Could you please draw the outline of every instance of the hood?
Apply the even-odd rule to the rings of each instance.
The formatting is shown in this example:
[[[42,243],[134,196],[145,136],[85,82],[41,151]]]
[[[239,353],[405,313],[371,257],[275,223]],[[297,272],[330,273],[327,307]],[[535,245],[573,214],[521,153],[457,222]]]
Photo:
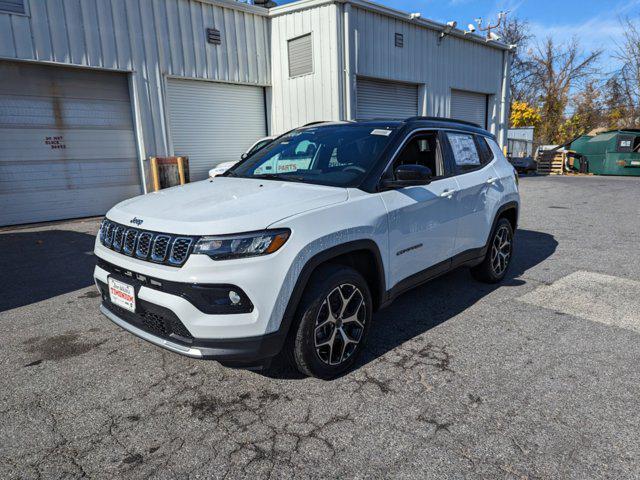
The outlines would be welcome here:
[[[108,218],[116,222],[147,230],[186,235],[219,235],[245,232],[264,229],[275,222],[296,214],[333,204],[346,201],[348,197],[347,189],[343,188],[280,181],[224,177],[216,178],[167,189],[136,197],[119,203],[107,213]],[[135,216],[137,222],[132,222]]]

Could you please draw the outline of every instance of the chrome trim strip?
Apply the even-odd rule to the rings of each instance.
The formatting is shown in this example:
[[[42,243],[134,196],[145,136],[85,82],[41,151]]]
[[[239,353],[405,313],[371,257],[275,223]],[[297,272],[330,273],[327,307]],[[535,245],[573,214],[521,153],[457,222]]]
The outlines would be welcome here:
[[[180,265],[184,263],[189,256],[193,242],[193,238],[187,237],[175,237],[173,241],[172,241],[170,245],[168,262],[173,265]],[[175,260],[174,252],[176,245],[178,241],[186,241],[186,251],[183,259],[179,261]]]
[[[153,335],[123,320],[111,312],[104,306],[104,305],[100,305],[100,311],[113,322],[125,330],[149,342],[161,347],[192,358],[203,358],[203,351],[199,349],[185,346],[175,343],[169,341]]]

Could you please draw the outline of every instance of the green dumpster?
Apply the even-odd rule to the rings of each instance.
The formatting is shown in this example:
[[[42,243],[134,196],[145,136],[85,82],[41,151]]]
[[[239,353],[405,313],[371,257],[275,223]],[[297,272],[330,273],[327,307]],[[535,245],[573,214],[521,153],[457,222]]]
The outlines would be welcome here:
[[[629,129],[627,130],[615,130],[602,133],[593,136],[585,135],[580,137],[572,142],[570,148],[582,157],[587,164],[587,172],[599,175],[613,175],[640,176],[640,129]]]

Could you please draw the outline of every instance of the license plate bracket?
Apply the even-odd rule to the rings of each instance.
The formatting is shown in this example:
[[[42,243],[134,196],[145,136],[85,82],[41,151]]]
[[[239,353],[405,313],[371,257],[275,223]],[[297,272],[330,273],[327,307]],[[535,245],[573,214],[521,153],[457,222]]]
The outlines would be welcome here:
[[[110,300],[113,304],[124,309],[135,313],[136,309],[136,300],[135,287],[118,279],[109,276],[108,281]]]

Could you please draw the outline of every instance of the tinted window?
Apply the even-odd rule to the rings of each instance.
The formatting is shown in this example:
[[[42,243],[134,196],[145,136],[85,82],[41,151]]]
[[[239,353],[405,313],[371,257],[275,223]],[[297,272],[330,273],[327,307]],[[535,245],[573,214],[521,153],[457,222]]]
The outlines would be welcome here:
[[[428,167],[434,176],[443,176],[441,164],[441,159],[437,133],[433,132],[431,133],[421,133],[411,138],[406,144],[394,162],[394,169],[400,165],[416,164]]]
[[[482,165],[487,164],[492,161],[494,157],[493,153],[486,140],[484,136],[476,136],[477,144],[480,154]]]
[[[395,134],[394,128],[375,128],[363,125],[333,125],[307,128],[292,131],[269,144],[242,163],[229,170],[229,176],[268,178],[336,186],[357,186],[376,163],[380,156]]]
[[[459,170],[463,172],[475,169],[481,166],[481,159],[473,135],[460,133],[447,132],[447,137],[449,141],[455,162]]]

